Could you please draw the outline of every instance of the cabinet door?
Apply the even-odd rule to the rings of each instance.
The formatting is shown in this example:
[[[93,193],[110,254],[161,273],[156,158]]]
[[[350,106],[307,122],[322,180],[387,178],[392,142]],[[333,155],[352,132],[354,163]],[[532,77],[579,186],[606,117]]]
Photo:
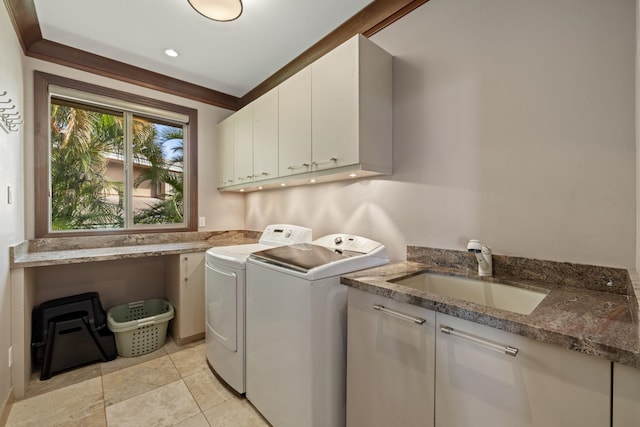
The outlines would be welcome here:
[[[253,102],[253,168],[254,180],[259,180],[275,178],[278,176],[278,88],[276,87]]]
[[[640,426],[640,370],[624,365],[618,363],[614,363],[613,394],[613,427],[621,427]]]
[[[349,287],[348,293],[347,374],[347,427],[433,426],[434,414],[434,398],[435,312],[423,308],[398,302]],[[410,318],[420,318],[426,321],[422,324],[414,323]],[[376,310],[373,306],[382,306],[389,311]]]
[[[324,169],[358,163],[359,134],[358,136],[359,121],[358,102],[359,84],[358,47],[359,37],[354,37],[314,62],[312,66],[312,158],[314,169]]]
[[[180,290],[180,304],[181,316],[179,336],[181,340],[191,337],[203,335],[205,330],[205,293],[204,289],[205,281],[205,252],[198,252],[180,255],[180,273],[181,277]]]
[[[536,341],[468,321],[437,313],[436,352],[436,394],[435,417],[437,427],[466,427],[474,425],[521,427],[607,426],[610,422],[610,363],[602,359]],[[518,349],[516,357],[495,351],[506,346]],[[450,329],[451,335],[440,331],[445,327]]]
[[[288,79],[279,86],[279,176],[286,176],[309,171],[311,160],[311,70],[309,66]]]
[[[250,104],[235,113],[234,134],[234,169],[235,183],[240,184],[245,182],[249,182],[253,180],[253,105]]]
[[[231,116],[217,125],[217,155],[218,157],[215,162],[218,167],[218,186],[221,187],[232,185],[234,182],[234,128],[235,116]]]

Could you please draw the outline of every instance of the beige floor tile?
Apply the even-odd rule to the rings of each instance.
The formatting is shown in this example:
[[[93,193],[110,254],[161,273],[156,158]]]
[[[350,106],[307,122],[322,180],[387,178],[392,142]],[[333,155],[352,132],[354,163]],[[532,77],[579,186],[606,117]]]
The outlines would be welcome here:
[[[180,376],[169,356],[165,356],[155,359],[108,374],[103,376],[103,384],[105,405],[109,406],[159,387],[179,380]]]
[[[183,381],[180,380],[113,405],[106,407],[107,424],[111,427],[142,427],[146,426],[153,427],[172,426],[180,423],[200,413],[198,406],[192,397]]]
[[[251,405],[244,403],[244,399],[234,398],[228,400],[205,411],[204,414],[211,425],[218,427],[269,427],[269,425]]]
[[[97,411],[86,417],[81,418],[76,420],[66,420],[62,423],[58,425],[61,427],[107,427],[106,416],[104,409],[100,409],[102,410]]]
[[[176,353],[169,354],[170,357],[183,378],[191,375],[205,369],[209,369],[206,363],[205,346],[203,343],[196,346],[185,349]]]
[[[104,407],[101,378],[95,378],[31,398],[14,403],[6,426],[37,426],[72,425],[99,425],[99,413],[104,414]]]
[[[101,363],[100,367],[102,371],[102,375],[105,375],[126,368],[144,363],[167,355],[166,347],[161,347],[161,348],[153,352],[134,357],[124,357],[118,356],[115,360],[107,362]]]
[[[199,345],[204,344],[204,339],[199,340],[188,343],[180,346],[176,344],[170,336],[168,336],[164,347],[169,354],[175,353],[186,349],[194,347]]]
[[[201,410],[206,410],[227,400],[235,396],[211,373],[210,369],[206,369],[184,378],[184,380],[192,395],[198,404]]]
[[[201,413],[199,413],[199,414],[184,421],[180,423],[175,425],[175,427],[210,427],[210,425],[207,420],[205,416]]]
[[[75,384],[101,376],[101,371],[100,364],[96,363],[53,375],[49,380],[40,381],[40,369],[35,370],[32,374],[25,394],[24,399],[32,397]]]

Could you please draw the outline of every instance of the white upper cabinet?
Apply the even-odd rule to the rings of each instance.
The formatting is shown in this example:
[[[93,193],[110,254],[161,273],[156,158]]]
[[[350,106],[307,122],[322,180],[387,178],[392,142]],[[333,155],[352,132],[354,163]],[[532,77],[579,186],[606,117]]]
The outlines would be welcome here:
[[[314,62],[312,68],[312,162],[313,170],[332,168],[360,163],[375,168],[384,173],[391,173],[392,158],[392,56],[365,37],[357,35]]]
[[[353,176],[368,176],[392,173],[392,56],[364,36],[356,35],[231,116],[236,124],[219,126],[232,127],[234,131],[218,130],[224,136],[218,140],[221,146],[218,161],[221,172],[220,187],[225,190],[248,191],[277,185],[282,182],[298,185],[306,183],[312,178],[319,182],[335,181]],[[225,165],[229,160],[228,145],[234,147],[230,166]],[[260,180],[260,187],[246,185]],[[231,178],[227,177],[229,168],[233,168]]]
[[[217,161],[216,163],[218,167],[218,186],[221,187],[229,186],[234,184],[234,129],[235,115],[234,114],[217,125]]]
[[[278,119],[278,96],[279,88],[276,87],[264,95],[253,102],[253,170],[254,180],[262,180],[274,178],[278,176],[278,138],[279,134]]]
[[[241,184],[247,182],[251,182],[253,178],[253,104],[249,104],[234,114],[235,118],[234,129],[234,173],[235,183]]]
[[[278,150],[279,158],[279,176],[285,176],[310,171],[311,156],[311,67],[307,67],[283,82],[279,87],[279,146]]]

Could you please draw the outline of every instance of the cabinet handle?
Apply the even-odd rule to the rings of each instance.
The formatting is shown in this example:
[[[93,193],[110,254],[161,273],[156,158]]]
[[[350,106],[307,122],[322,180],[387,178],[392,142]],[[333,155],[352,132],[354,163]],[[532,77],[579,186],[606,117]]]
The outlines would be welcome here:
[[[266,172],[262,172],[261,175],[263,176],[267,176],[270,174]]]
[[[299,169],[303,168],[307,168],[311,165],[307,163],[303,163],[302,165],[298,166],[289,166],[288,169],[291,170]]]
[[[318,165],[326,163],[337,162],[338,160],[339,159],[335,157],[331,157],[329,160],[323,161],[316,161],[312,162],[312,165]]]
[[[425,324],[426,320],[421,318],[412,316],[393,310],[387,308],[382,305],[374,304],[373,307],[374,309],[397,318],[407,321],[420,325]]]
[[[459,331],[445,325],[441,325],[440,328],[441,332],[450,335],[458,337],[469,341],[484,347],[491,350],[511,356],[516,357],[520,349],[506,345],[502,345],[497,343]]]

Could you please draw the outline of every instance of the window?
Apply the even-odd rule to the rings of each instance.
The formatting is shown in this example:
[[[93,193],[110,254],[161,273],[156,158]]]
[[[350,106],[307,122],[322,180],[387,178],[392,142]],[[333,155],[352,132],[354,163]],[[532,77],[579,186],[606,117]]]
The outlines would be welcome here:
[[[195,110],[56,76],[35,72],[36,204],[36,237],[86,234],[173,231],[196,230],[197,202],[196,180],[197,114]]]

